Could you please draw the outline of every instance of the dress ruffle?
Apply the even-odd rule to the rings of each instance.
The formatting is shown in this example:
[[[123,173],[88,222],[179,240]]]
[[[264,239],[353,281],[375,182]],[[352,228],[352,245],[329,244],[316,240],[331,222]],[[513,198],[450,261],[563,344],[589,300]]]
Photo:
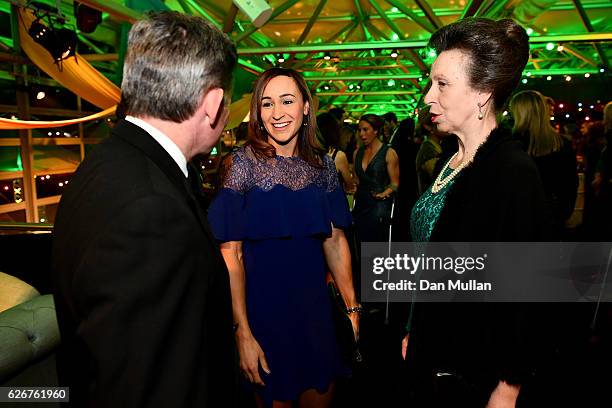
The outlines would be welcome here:
[[[282,185],[277,185],[267,192],[255,186],[243,194],[228,188],[224,188],[220,190],[209,207],[208,217],[213,233],[218,240],[223,242],[234,241],[316,236],[331,236],[332,226],[344,229],[351,225],[352,220],[344,193],[340,187],[330,192],[325,192],[313,185],[294,191]]]

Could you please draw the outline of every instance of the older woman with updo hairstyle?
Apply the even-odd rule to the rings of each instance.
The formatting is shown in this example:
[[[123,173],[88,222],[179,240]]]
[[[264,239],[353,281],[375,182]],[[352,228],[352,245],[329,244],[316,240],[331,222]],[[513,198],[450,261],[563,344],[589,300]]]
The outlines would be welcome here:
[[[428,45],[438,52],[430,73],[431,86],[423,101],[429,106],[432,121],[440,131],[455,135],[458,141],[458,150],[445,164],[434,182],[419,199],[412,210],[411,233],[414,241],[469,242],[530,241],[546,240],[549,231],[542,184],[535,164],[512,137],[511,130],[499,125],[497,119],[508,98],[517,85],[529,57],[528,36],[523,28],[510,19],[496,21],[484,18],[468,18],[443,27],[433,34]],[[407,328],[408,333],[402,341],[402,355],[407,357],[415,373],[416,407],[486,407],[514,406],[525,372],[515,326],[517,305],[507,308],[481,303],[413,303]]]
[[[396,152],[381,141],[385,121],[379,116],[374,114],[366,114],[361,117],[359,123],[359,137],[363,145],[354,152],[354,170],[357,177],[358,186],[355,195],[355,204],[353,210],[357,242],[374,242],[387,241],[389,224],[391,219],[391,210],[393,195],[397,192],[399,185],[399,160]]]
[[[576,169],[576,158],[570,144],[564,140],[550,124],[550,117],[545,97],[537,91],[527,90],[518,93],[512,97],[509,107],[514,119],[513,133],[522,143],[525,150],[534,160],[538,169],[546,195],[547,203],[552,212],[556,234],[561,235],[565,221],[570,217],[574,209],[576,199],[578,183],[578,177]]]

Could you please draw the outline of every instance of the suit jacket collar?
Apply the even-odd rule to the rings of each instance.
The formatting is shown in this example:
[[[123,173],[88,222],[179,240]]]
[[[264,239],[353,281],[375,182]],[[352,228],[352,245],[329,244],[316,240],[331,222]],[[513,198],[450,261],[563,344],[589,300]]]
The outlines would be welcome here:
[[[181,194],[185,197],[205,232],[214,243],[215,241],[209,229],[204,212],[200,204],[200,197],[196,197],[192,188],[177,164],[164,148],[143,129],[125,120],[120,120],[113,130],[112,134],[142,151],[149,159],[153,161],[168,178]],[[192,164],[188,163],[188,168],[194,169]],[[189,171],[191,175],[196,172]]]
[[[120,120],[111,133],[140,150],[149,158],[164,172],[174,185],[182,191],[185,191],[185,177],[177,164],[162,146],[143,129],[125,120]]]

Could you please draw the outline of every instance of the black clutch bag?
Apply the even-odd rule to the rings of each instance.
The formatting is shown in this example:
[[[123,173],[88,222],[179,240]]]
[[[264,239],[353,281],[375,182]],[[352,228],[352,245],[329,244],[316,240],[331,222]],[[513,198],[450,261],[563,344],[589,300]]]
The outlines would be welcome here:
[[[340,294],[333,281],[328,282],[328,287],[332,303],[333,316],[336,328],[337,338],[340,346],[343,359],[351,366],[362,361],[362,356],[359,349],[359,344],[355,338],[352,323],[346,311],[346,306]]]

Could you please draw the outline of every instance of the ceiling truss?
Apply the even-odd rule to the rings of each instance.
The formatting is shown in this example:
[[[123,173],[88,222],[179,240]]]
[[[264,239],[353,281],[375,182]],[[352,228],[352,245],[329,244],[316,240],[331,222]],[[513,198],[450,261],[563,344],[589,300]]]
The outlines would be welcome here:
[[[434,0],[268,0],[273,9],[272,17],[261,27],[255,27],[231,0],[165,0],[166,6],[178,11],[203,17],[230,35],[237,45],[241,67],[255,75],[272,66],[279,65],[299,69],[320,99],[323,108],[333,105],[351,107],[374,106],[396,110],[414,106],[427,85],[427,72],[435,57],[426,48],[429,37],[437,29],[459,19],[474,16],[494,18],[515,17],[530,33],[531,57],[525,71],[535,78],[564,75],[608,75],[612,36],[612,26],[609,17],[612,6],[607,0],[589,0],[539,1],[544,5],[536,15],[525,17],[524,6],[536,0],[484,0],[450,1]],[[88,51],[82,56],[110,77],[118,72],[119,57],[116,33],[120,23],[136,21],[142,14],[127,7],[119,0],[79,0],[85,5],[104,11],[103,24],[93,34],[77,33],[81,44]],[[14,63],[29,63],[28,59],[14,52],[12,37],[0,37],[0,63],[7,67]],[[73,25],[72,0],[61,0],[61,8]],[[0,72],[0,79],[15,78],[10,68]],[[0,1],[0,13],[10,9],[10,1]],[[56,0],[41,0],[55,6]],[[52,80],[41,78],[43,82]]]

